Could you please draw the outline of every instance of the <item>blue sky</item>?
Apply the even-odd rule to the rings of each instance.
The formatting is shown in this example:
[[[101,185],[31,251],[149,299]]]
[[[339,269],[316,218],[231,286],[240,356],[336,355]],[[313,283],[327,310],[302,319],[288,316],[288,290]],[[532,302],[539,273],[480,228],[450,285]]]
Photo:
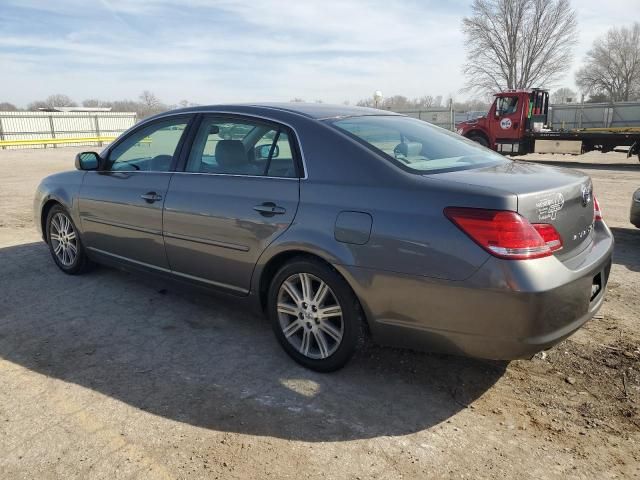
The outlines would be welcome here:
[[[465,81],[460,72],[464,57],[464,40],[459,27],[463,16],[470,13],[470,0],[319,1],[233,0],[96,0],[0,0],[0,100],[22,105],[53,93],[65,93],[77,101],[89,98],[113,99],[134,98],[143,90],[150,90],[167,103],[176,103],[183,99],[199,103],[243,101],[287,101],[295,97],[336,103],[369,97],[378,88],[386,95],[401,94],[411,97],[426,95],[460,98],[467,96],[459,92]],[[573,72],[596,36],[640,11],[640,0],[572,0],[579,16],[580,38],[572,71],[557,85],[573,87]]]

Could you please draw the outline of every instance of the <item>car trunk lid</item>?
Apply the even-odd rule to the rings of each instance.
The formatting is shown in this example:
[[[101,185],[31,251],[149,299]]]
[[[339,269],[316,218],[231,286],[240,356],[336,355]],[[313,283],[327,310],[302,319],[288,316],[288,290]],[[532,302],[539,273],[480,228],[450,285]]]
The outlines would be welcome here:
[[[502,192],[509,192],[517,196],[517,212],[533,224],[537,223],[552,224],[562,238],[563,248],[554,253],[561,259],[574,256],[588,246],[592,239],[594,211],[591,179],[584,173],[566,169],[519,161],[513,161],[487,167],[435,174],[438,178],[483,187],[494,188],[498,194]]]

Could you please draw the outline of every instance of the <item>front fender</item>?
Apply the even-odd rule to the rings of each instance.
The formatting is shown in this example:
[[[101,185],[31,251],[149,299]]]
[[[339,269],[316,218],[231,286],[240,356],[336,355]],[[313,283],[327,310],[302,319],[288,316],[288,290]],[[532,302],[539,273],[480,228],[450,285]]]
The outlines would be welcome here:
[[[80,227],[78,204],[78,198],[85,172],[77,171],[70,171],[49,176],[43,179],[36,189],[34,200],[34,223],[39,234],[44,240],[45,234],[43,227],[43,209],[52,202],[60,203],[69,213],[76,226]]]

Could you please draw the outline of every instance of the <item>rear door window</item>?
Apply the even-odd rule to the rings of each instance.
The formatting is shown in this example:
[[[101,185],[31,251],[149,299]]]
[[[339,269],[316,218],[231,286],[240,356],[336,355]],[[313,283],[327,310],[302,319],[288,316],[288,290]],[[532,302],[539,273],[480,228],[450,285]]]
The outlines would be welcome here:
[[[258,142],[254,149],[256,156],[256,161],[263,163],[267,176],[282,177],[291,177],[295,176],[295,165],[293,152],[289,136],[285,131],[279,130],[269,130]]]
[[[285,177],[292,178],[297,176],[295,156],[291,138],[286,128],[257,121],[235,120],[231,121],[218,118],[203,118],[193,143],[186,167],[186,172],[217,174]]]

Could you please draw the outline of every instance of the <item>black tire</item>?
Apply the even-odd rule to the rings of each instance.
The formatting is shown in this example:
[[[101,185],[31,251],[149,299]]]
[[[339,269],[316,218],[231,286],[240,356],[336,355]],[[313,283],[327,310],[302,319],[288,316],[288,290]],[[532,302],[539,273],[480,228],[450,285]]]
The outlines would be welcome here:
[[[281,268],[272,279],[268,294],[267,311],[276,337],[283,348],[296,362],[310,369],[320,372],[330,372],[342,368],[349,360],[364,337],[364,325],[358,300],[345,280],[331,268],[322,262],[309,258],[300,258],[292,260]],[[299,274],[310,274],[314,282],[323,281],[329,288],[329,293],[341,308],[340,324],[342,329],[342,339],[338,342],[334,342],[334,338],[326,335],[320,331],[321,327],[307,333],[311,339],[309,342],[315,343],[319,355],[321,351],[316,333],[331,341],[334,351],[324,358],[311,358],[305,355],[288,340],[284,332],[278,309],[278,301],[283,283]],[[304,330],[311,326],[298,327],[300,335],[304,335]],[[291,323],[298,322],[297,317],[290,315]],[[301,319],[302,323],[308,321]]]
[[[480,144],[481,145],[488,148],[489,144],[487,140],[484,136],[478,135],[472,135],[468,137],[470,140]]]
[[[46,238],[52,258],[58,267],[65,273],[71,275],[76,275],[84,273],[91,269],[93,265],[87,256],[80,237],[79,231],[75,225],[69,213],[61,205],[55,205],[49,210],[46,221]],[[75,233],[75,240],[74,244],[76,248],[76,254],[74,260],[66,265],[55,252],[56,242],[52,240],[53,231],[56,227],[52,227],[52,222],[54,218],[59,218],[60,214],[69,220],[70,225]]]

